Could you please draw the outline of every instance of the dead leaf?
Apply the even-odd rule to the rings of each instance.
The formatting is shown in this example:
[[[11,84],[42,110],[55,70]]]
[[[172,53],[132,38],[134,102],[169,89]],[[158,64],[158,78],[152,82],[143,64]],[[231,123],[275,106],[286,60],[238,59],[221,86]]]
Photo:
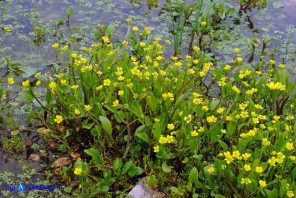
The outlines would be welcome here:
[[[31,154],[29,158],[30,159],[33,161],[39,161],[40,159],[40,155],[36,154]]]
[[[44,135],[47,135],[51,130],[47,128],[43,127],[39,128],[38,127],[37,132],[42,134]]]
[[[75,159],[76,159],[80,158],[80,154],[76,152],[72,152],[71,155],[72,158]]]
[[[32,142],[28,139],[26,139],[22,141],[23,145],[27,147],[28,147],[32,145]]]
[[[62,157],[58,159],[54,162],[55,167],[58,167],[65,166],[71,163],[71,159],[68,157]]]

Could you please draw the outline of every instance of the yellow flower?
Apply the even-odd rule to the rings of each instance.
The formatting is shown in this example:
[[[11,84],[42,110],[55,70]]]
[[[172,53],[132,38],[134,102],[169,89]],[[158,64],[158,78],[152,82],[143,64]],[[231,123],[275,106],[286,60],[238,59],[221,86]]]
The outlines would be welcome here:
[[[124,19],[127,20],[125,21],[129,23],[133,20],[132,19],[128,17],[129,18]]]
[[[36,78],[40,77],[41,73],[42,72],[39,72],[35,74],[34,77]]]
[[[221,129],[221,133],[224,134],[228,133],[227,132],[226,129]]]
[[[249,171],[251,170],[251,166],[247,164],[245,165],[244,166],[244,170],[248,172]]]
[[[276,61],[272,59],[268,62],[272,65],[275,65],[276,63]]]
[[[239,159],[243,158],[240,156],[240,152],[236,150],[237,151],[233,151],[232,156],[235,158]]]
[[[169,130],[173,130],[175,128],[174,124],[168,124],[167,127]]]
[[[74,173],[76,175],[81,175],[82,171],[82,168],[75,168]]]
[[[119,105],[119,101],[117,100],[116,99],[113,103],[114,108],[115,107]]]
[[[292,191],[287,191],[287,197],[291,198],[294,197],[294,192]]]
[[[218,119],[214,116],[209,116],[206,118],[207,122],[212,123],[216,122],[217,120]]]
[[[67,46],[66,44],[63,48],[63,50],[68,50],[69,48],[68,44]]]
[[[184,122],[185,120],[188,125],[190,123],[192,119],[192,115],[188,114],[190,115],[184,117]]]
[[[168,45],[172,43],[171,42],[170,40],[165,40],[165,41]]]
[[[71,88],[75,90],[78,89],[79,86],[77,85],[72,85]]]
[[[267,187],[266,186],[266,181],[262,180],[259,180],[259,184],[261,188]]]
[[[77,109],[75,109],[75,114],[78,115],[80,114],[80,111]]]
[[[90,105],[84,105],[85,111],[90,111],[91,107]]]
[[[167,138],[162,135],[161,135],[159,139],[159,143],[162,144],[168,143],[167,142]]]
[[[59,43],[55,43],[51,46],[54,48],[58,48],[59,47]]]
[[[56,115],[55,119],[54,120],[55,122],[59,124],[60,123],[63,121],[63,117],[60,115]]]
[[[67,81],[65,79],[61,79],[60,82],[62,85],[66,85]]]
[[[152,147],[154,148],[154,152],[157,152],[155,153],[159,152],[159,147],[160,149],[159,145]]]
[[[270,165],[271,166],[276,166],[277,158],[273,157],[269,159],[268,162]]]
[[[222,114],[224,112],[224,108],[219,108],[217,111],[217,113]]]
[[[40,85],[41,83],[41,81],[39,79],[36,83],[36,85]]]
[[[138,31],[138,27],[137,26],[133,26],[132,30],[133,28],[133,31]]]
[[[103,86],[101,85],[97,86],[96,89],[97,91],[102,90]]]
[[[239,48],[235,48],[234,51],[234,53],[238,54],[240,51],[240,49]]]
[[[249,153],[244,153],[246,154],[242,154],[242,158],[245,160],[249,159],[251,156],[251,154]]]
[[[49,86],[51,89],[56,89],[57,86],[55,82],[51,82],[50,81]]]
[[[174,136],[170,135],[168,135],[166,136],[167,142],[168,143],[172,143],[174,140]]]
[[[237,57],[235,61],[235,62],[239,63],[238,64],[242,62],[243,58],[239,57]]]
[[[110,86],[111,84],[111,80],[107,79],[106,78],[103,82],[104,86]]]
[[[264,171],[262,167],[261,166],[257,166],[255,170],[256,172],[260,174]]]
[[[119,96],[121,96],[125,93],[124,92],[123,90],[119,90],[118,93]]]
[[[226,116],[226,121],[231,121],[232,119],[232,117],[230,116]]]
[[[193,49],[193,50],[197,52],[198,51],[200,51],[200,48],[198,46],[194,46]]]
[[[208,168],[208,172],[210,173],[214,173],[216,171],[215,167],[212,166]]]
[[[262,145],[265,147],[270,145],[271,143],[267,138],[263,138],[262,141]]]
[[[12,29],[8,26],[4,26],[3,28],[6,32],[10,32],[11,30]]]
[[[236,92],[238,94],[240,94],[241,91],[234,85],[233,87],[232,85],[232,90]]]
[[[204,132],[204,127],[200,127],[198,130],[198,132]]]
[[[290,151],[294,149],[294,146],[292,142],[287,142],[286,145],[286,149],[290,150]]]
[[[286,68],[285,67],[285,64],[279,64],[278,67],[282,69]]]
[[[207,24],[207,22],[206,21],[202,21],[201,24],[201,26],[205,27]]]
[[[194,137],[198,135],[198,134],[196,130],[192,130],[194,131],[191,131],[191,136],[193,136]]]
[[[22,82],[22,86],[24,87],[28,87],[30,85],[30,81],[29,80],[25,80],[27,81]]]
[[[227,65],[225,65],[224,70],[230,70],[231,66]]]
[[[9,85],[10,84],[14,84],[14,79],[12,77],[8,77],[7,81]]]
[[[109,40],[108,36],[103,36],[101,37],[104,42],[104,43],[108,44],[110,42],[110,38]]]

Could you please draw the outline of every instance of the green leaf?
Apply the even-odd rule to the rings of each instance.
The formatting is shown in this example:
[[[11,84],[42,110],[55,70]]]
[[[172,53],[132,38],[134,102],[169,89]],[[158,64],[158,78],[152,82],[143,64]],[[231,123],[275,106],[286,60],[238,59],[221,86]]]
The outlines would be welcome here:
[[[139,118],[141,118],[139,119],[143,118],[142,108],[140,104],[138,102],[134,101],[130,106],[131,111]]]
[[[152,111],[156,111],[158,105],[158,101],[156,97],[152,95],[153,96],[149,96],[148,99],[148,104],[150,107]]]
[[[18,130],[12,130],[10,134],[13,136],[15,136],[19,134],[21,132]]]
[[[68,8],[67,11],[67,16],[68,16],[72,15],[73,11],[73,7],[72,6]]]
[[[125,163],[122,170],[122,174],[128,173],[127,172],[130,168],[133,163],[131,160],[130,161]]]
[[[142,168],[140,167],[131,167],[128,172],[128,175],[131,177],[138,175],[140,175],[144,172]]]
[[[88,149],[84,150],[85,153],[91,156],[94,161],[101,164],[104,162],[104,159],[101,155],[99,151],[93,148]],[[98,165],[97,163],[96,165]]]
[[[113,166],[113,170],[115,173],[119,173],[121,168],[123,165],[122,159],[120,158],[116,158],[118,159],[114,160]]]
[[[221,146],[224,152],[225,150],[225,152],[228,151],[228,147],[226,143],[220,140],[218,140],[218,141]]]
[[[103,129],[109,133],[110,134],[112,134],[112,127],[111,123],[108,118],[107,118],[103,116],[99,116],[99,119],[102,124]]]
[[[0,91],[0,99],[3,97],[4,93],[4,89],[1,88]]]
[[[283,2],[279,1],[275,1],[274,3],[273,1],[273,7],[277,9],[285,7],[285,4]]]
[[[32,103],[34,98],[33,95],[28,91],[30,90],[24,89],[22,91],[22,95],[26,102]]]
[[[168,166],[166,162],[163,162],[162,165],[162,170],[167,173],[171,172],[172,168],[172,166]]]
[[[145,125],[141,125],[143,126],[140,126],[136,129],[135,134],[135,136],[141,139],[147,143],[149,144],[150,143],[147,133],[144,131],[143,130],[145,129]]]
[[[101,128],[100,127],[96,125],[94,128],[92,128],[90,132],[93,137],[95,137],[99,136],[101,132]]]
[[[149,175],[151,176],[147,176],[145,179],[146,183],[151,187],[156,187],[158,183],[158,181],[155,176],[156,175]]]
[[[216,109],[220,102],[219,100],[215,99],[210,103],[210,109],[212,110]]]
[[[72,188],[73,187],[69,186],[64,188],[64,192],[69,193],[71,193],[72,189]]]
[[[196,187],[197,187],[198,181],[198,171],[196,167],[195,167],[193,168],[192,168],[189,174],[188,181],[194,184],[195,186]]]
[[[185,78],[185,72],[183,71],[184,72],[180,72],[177,78],[176,87],[176,91],[180,89],[185,79],[184,76]]]
[[[109,37],[113,34],[114,30],[114,26],[115,25],[111,24],[107,27],[107,30],[106,30]]]
[[[37,68],[28,66],[24,66],[19,69],[21,70],[24,72],[21,76],[23,77],[21,78],[28,78],[34,75],[38,70]]]

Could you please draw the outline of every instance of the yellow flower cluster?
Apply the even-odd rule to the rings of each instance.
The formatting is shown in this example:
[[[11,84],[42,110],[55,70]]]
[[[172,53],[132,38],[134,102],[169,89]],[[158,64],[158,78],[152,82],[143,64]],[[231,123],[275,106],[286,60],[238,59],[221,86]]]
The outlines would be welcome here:
[[[233,151],[232,155],[229,151],[223,153],[222,155],[224,155],[226,163],[228,164],[232,163],[235,159],[241,160],[243,158],[240,154],[240,152],[236,150],[237,151]],[[250,157],[249,155],[248,159]]]
[[[213,123],[217,122],[217,118],[216,117],[212,115],[213,116],[209,116],[206,118],[207,122],[212,123]]]
[[[242,184],[248,185],[249,184],[253,182],[248,178],[242,178],[241,183]]]
[[[159,143],[162,144],[170,143],[174,142],[174,136],[170,135],[167,135],[166,137],[162,135],[161,135],[159,139]]]
[[[279,90],[284,91],[286,88],[287,87],[280,82],[275,82],[277,83],[271,82],[270,82],[265,85],[271,90]]]
[[[255,136],[258,130],[256,127],[253,129],[251,129],[247,132],[249,133],[241,133],[240,136],[242,138],[252,137]]]
[[[239,78],[242,79],[247,76],[251,74],[251,71],[250,70],[246,70],[244,71],[240,70]]]
[[[207,62],[205,63],[204,63],[202,71],[199,72],[200,77],[201,77],[205,76],[206,72],[208,72],[213,64],[212,62]]]
[[[248,95],[252,95],[258,91],[257,88],[253,88],[251,89],[246,91],[246,92]]]
[[[169,92],[167,93],[162,94],[162,98],[165,100],[168,100],[173,101],[174,100],[174,96],[173,93]]]
[[[224,87],[226,84],[227,77],[223,76],[222,76],[218,82],[218,84],[220,87]]]
[[[286,157],[282,152],[277,152],[279,153],[275,152],[272,152],[273,155],[277,155],[275,156],[277,157],[273,156],[269,159],[268,160],[268,164],[271,166],[276,166],[276,163],[281,164],[282,164],[284,160]]]

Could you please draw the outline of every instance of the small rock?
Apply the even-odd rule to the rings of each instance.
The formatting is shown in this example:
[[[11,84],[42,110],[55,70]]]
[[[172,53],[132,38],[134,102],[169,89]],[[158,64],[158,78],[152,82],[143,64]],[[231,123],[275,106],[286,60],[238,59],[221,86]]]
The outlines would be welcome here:
[[[134,198],[164,198],[165,196],[165,194],[161,192],[157,191],[158,190],[151,188],[146,182],[144,177],[131,191],[130,191],[128,195]]]

